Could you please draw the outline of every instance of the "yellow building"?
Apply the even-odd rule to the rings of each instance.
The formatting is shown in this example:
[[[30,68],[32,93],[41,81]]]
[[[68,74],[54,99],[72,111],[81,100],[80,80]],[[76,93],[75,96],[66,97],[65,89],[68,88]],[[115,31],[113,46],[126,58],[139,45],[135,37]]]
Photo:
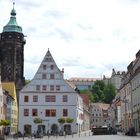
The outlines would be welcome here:
[[[2,88],[7,91],[8,91],[8,94],[13,98],[11,101],[11,98],[7,98],[7,105],[6,114],[6,118],[8,121],[9,119],[11,123],[10,130],[11,133],[16,133],[18,128],[18,108],[17,99],[16,92],[15,83],[13,82],[2,82]]]

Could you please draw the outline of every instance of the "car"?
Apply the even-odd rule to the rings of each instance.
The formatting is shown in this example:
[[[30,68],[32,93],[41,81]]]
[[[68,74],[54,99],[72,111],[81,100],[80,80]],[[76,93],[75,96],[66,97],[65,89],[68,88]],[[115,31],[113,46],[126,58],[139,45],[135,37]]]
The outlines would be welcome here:
[[[129,130],[125,132],[125,135],[132,136],[136,136],[137,135],[135,130],[132,126],[130,129],[129,127]]]

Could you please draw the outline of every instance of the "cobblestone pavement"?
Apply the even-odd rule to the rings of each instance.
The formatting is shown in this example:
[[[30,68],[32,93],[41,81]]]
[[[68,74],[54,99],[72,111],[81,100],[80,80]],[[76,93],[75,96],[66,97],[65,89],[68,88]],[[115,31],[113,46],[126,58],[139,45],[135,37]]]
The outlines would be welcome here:
[[[136,136],[127,136],[123,135],[120,133],[119,133],[116,135],[93,135],[93,137],[91,132],[84,132],[86,133],[76,134],[72,136],[73,135],[61,136],[57,136],[59,137],[54,136],[50,136],[49,138],[46,136],[44,136],[44,137],[40,139],[41,138],[29,138],[25,137],[24,139],[22,138],[15,139],[11,138],[6,139],[9,140],[67,140],[65,139],[70,140],[133,140],[131,139],[136,140],[140,139],[140,135]]]

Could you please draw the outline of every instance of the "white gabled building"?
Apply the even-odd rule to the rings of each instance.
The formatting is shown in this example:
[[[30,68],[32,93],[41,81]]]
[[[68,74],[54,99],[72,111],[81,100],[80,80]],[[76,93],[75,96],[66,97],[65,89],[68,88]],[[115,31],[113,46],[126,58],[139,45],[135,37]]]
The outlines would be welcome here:
[[[45,134],[49,130],[53,132],[56,131],[60,131],[60,129],[70,130],[73,132],[77,132],[81,131],[83,120],[83,101],[81,97],[79,95],[63,78],[63,72],[59,70],[49,50],[48,50],[43,60],[32,81],[27,85],[19,92],[19,131],[29,133],[37,132],[36,131],[41,129]],[[64,123],[62,128],[60,123],[59,125],[58,119],[63,117],[64,118],[72,118],[75,120],[71,123]],[[35,124],[34,121],[35,118],[39,118],[43,120],[41,124]]]

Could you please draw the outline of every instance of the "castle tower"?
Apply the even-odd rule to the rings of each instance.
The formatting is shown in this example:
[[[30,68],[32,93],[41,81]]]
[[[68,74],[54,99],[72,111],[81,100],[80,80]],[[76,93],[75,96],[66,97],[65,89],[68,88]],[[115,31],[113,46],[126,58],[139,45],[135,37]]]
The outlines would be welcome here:
[[[17,24],[16,19],[16,12],[14,8],[14,2],[13,4],[13,8],[11,12],[11,16],[9,21],[7,25],[3,27],[3,30],[1,34],[0,35],[0,63],[1,81],[4,82],[14,82],[16,85],[16,89],[17,93],[23,86],[25,82],[24,75],[24,46],[26,42],[25,43],[24,35],[22,32],[22,28]]]

